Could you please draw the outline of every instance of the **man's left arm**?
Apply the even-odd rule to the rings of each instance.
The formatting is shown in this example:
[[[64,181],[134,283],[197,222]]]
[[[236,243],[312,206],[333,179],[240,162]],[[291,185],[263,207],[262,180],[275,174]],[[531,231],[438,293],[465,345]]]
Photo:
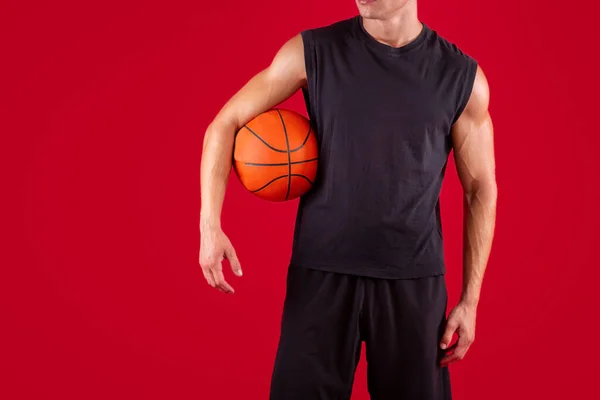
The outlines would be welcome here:
[[[452,138],[455,162],[459,179],[464,190],[463,259],[463,284],[460,302],[449,314],[445,330],[440,345],[446,354],[440,362],[444,366],[463,358],[474,340],[477,305],[479,301],[483,278],[491,248],[495,226],[497,190],[495,175],[495,163],[492,121],[488,110],[489,98],[489,87],[483,71],[478,67],[475,80],[470,98],[463,112],[452,128]],[[455,332],[458,336],[457,344],[449,346]]]

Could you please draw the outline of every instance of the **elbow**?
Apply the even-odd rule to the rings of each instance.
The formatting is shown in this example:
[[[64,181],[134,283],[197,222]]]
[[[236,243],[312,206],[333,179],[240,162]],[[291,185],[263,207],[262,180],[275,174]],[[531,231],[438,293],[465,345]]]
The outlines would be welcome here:
[[[488,207],[495,208],[497,202],[498,192],[497,184],[494,178],[487,180],[475,181],[464,190],[465,198],[466,201],[469,205],[476,201],[486,205]]]
[[[238,129],[235,123],[227,121],[216,119],[210,123],[205,132],[203,140],[203,151],[215,145],[222,143],[226,143],[233,142],[233,139]]]
[[[213,131],[212,126],[212,122],[207,128],[204,135],[203,140],[203,146],[202,148],[203,152],[205,151],[208,145],[211,136]]]

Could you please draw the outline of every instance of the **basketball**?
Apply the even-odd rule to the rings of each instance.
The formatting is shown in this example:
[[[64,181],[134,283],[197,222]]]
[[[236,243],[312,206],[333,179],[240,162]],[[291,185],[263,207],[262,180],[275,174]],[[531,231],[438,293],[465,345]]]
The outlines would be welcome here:
[[[241,128],[236,134],[234,146],[234,169],[243,186],[249,191],[260,198],[271,201],[284,201],[298,198],[304,194],[311,188],[316,176],[318,160],[318,149],[316,137],[308,119],[294,111],[275,108],[260,114]]]

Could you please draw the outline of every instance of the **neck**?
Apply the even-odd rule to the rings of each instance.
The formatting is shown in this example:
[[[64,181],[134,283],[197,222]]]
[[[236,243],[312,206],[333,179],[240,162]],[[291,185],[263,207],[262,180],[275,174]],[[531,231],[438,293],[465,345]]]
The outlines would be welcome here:
[[[416,1],[409,1],[406,5],[393,14],[384,18],[362,18],[363,25],[366,31],[378,41],[392,47],[400,47],[406,45],[419,35],[422,29],[422,25],[418,18]]]

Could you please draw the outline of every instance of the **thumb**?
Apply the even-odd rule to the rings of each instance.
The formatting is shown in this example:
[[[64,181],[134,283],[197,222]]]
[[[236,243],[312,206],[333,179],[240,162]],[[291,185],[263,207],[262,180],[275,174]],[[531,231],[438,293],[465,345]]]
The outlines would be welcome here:
[[[446,325],[446,327],[440,343],[440,348],[444,350],[448,348],[452,340],[454,334],[457,328],[457,326],[453,323],[449,321]]]
[[[240,276],[242,276],[242,271],[240,262],[235,251],[233,247],[228,247],[225,252],[225,256],[229,261],[232,269],[235,275]]]

